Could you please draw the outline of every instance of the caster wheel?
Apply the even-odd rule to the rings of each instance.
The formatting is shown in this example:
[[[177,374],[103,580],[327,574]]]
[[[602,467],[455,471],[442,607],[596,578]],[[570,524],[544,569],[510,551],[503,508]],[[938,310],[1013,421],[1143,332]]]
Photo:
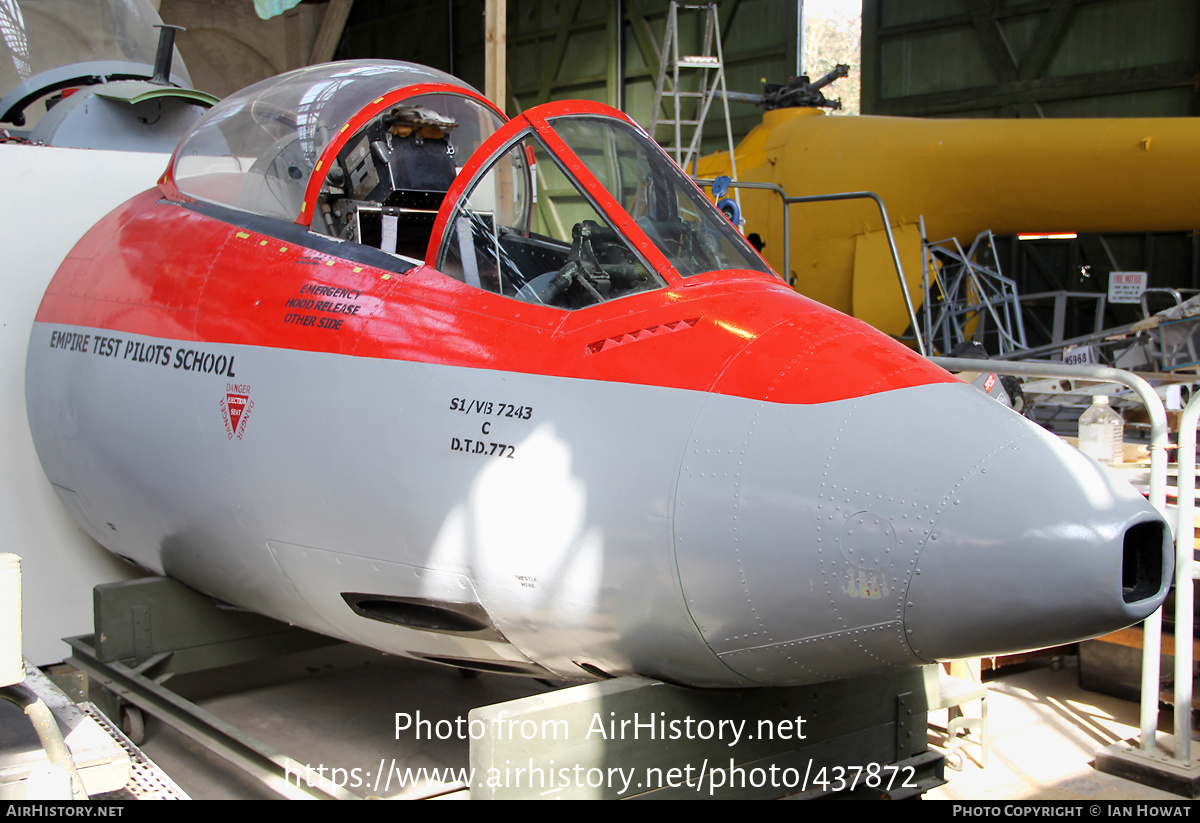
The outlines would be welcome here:
[[[139,746],[145,741],[145,721],[143,712],[140,708],[130,705],[123,705],[120,710],[120,725],[122,730],[132,743]]]

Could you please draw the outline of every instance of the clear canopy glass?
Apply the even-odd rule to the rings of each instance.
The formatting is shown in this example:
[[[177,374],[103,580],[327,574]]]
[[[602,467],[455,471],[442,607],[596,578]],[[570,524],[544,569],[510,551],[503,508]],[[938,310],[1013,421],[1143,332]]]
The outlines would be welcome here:
[[[638,250],[651,241],[680,275],[686,277],[705,272],[729,270],[771,271],[729,222],[677,166],[642,131],[618,116],[580,112],[554,115],[546,121],[585,168],[542,131],[530,128],[508,139],[450,209],[435,265],[444,273],[473,286],[527,302],[576,309],[667,286],[667,281]],[[607,207],[597,184],[605,188],[637,228]],[[536,123],[536,108],[528,116]]]
[[[450,84],[471,92],[470,87],[449,74],[419,65],[390,61],[347,61],[304,68],[253,85],[216,104],[182,141],[174,159],[173,176],[178,189],[190,197],[266,216],[295,221],[302,211],[306,189],[323,152],[353,116],[390,92],[418,84]],[[503,122],[500,116],[474,98],[447,93],[421,96],[421,104],[437,107],[443,115],[457,120],[463,128],[453,130],[459,156],[466,157]]]
[[[666,282],[637,255],[627,239],[601,215],[572,178],[566,175],[538,140],[528,133],[497,158],[452,212],[438,261],[439,270],[470,285],[527,302],[574,309],[666,286]]]
[[[682,277],[727,269],[771,272],[731,224],[655,143],[620,113],[594,104],[546,104],[499,131],[504,118],[460,81],[441,72],[412,64],[353,61],[306,68],[259,83],[217,104],[182,141],[173,162],[173,181],[185,195],[264,216],[305,223],[313,232],[374,249],[415,266],[425,262],[471,286],[525,302],[573,310],[665,287],[672,275],[662,258]],[[456,186],[462,168],[479,165],[471,180]],[[450,190],[458,192],[454,202],[445,202]],[[543,122],[538,110],[553,112]],[[488,153],[469,164],[472,154]]]
[[[769,269],[741,235],[675,163],[642,132],[626,122],[604,117],[564,116],[549,120],[556,132],[593,175],[614,197],[683,277],[705,272],[724,270],[749,270],[771,273]]]

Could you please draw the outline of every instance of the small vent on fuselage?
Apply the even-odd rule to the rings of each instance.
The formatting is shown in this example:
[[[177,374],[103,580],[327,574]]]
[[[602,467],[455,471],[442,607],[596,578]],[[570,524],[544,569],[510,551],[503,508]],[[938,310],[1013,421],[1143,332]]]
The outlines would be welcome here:
[[[495,626],[481,605],[473,602],[454,602],[412,597],[399,597],[387,595],[343,592],[341,596],[350,608],[357,614],[365,618],[423,631],[474,637],[478,639],[508,642]]]
[[[605,351],[630,343],[648,339],[657,336],[668,333],[687,330],[699,323],[700,318],[696,317],[668,323],[660,324],[624,333],[589,344],[586,348],[586,354],[595,354]]]
[[[602,679],[612,679],[616,677],[601,669],[593,664],[579,661],[573,661],[578,666],[589,674]]]
[[[415,654],[417,658],[426,661],[468,670],[544,678],[553,676],[549,671],[532,663],[522,663],[515,661],[505,661],[485,660],[466,658],[454,658],[419,654]]]

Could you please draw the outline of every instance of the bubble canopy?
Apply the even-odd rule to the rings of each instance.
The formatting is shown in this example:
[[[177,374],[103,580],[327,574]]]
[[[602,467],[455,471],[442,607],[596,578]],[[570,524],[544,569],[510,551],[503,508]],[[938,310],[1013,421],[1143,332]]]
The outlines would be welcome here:
[[[394,272],[425,266],[474,288],[524,302],[573,310],[655,290],[696,275],[730,271],[770,273],[769,268],[681,169],[625,114],[602,104],[579,100],[545,103],[509,120],[475,90],[443,72],[411,64],[352,61],[301,69],[255,85],[219,103],[183,138],[161,187],[168,199],[220,206],[270,220],[274,226],[242,221],[230,213],[218,218]]]
[[[427,106],[459,122],[453,136],[462,157],[467,157],[504,122],[504,117],[473,88],[449,74],[424,66],[394,61],[345,61],[302,68],[252,85],[215,104],[179,143],[166,178],[185,196],[255,214],[307,224],[311,219],[314,196],[323,182],[326,156],[338,149],[361,122],[399,103]]]

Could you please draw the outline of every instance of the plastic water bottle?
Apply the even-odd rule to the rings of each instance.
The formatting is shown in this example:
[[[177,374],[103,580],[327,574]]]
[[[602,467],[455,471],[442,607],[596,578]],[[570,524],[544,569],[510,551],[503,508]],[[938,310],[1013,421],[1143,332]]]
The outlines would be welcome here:
[[[1110,465],[1124,462],[1123,451],[1123,419],[1108,403],[1108,396],[1093,396],[1093,404],[1079,417],[1079,448],[1086,454],[1103,463]]]

